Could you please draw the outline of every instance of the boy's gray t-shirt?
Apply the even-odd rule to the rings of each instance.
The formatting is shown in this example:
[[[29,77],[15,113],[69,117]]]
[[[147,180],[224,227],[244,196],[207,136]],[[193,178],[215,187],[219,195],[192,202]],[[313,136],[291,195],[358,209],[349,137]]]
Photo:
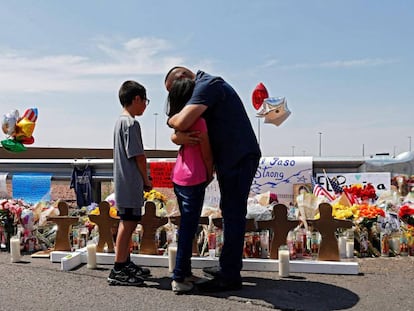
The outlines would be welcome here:
[[[141,208],[143,205],[143,179],[138,169],[135,156],[144,154],[140,125],[139,122],[129,115],[121,115],[116,122],[114,129],[114,148],[113,152],[114,162],[113,168],[114,172],[115,194],[116,205],[120,213],[123,213],[123,209],[128,208],[132,208],[136,209],[133,214],[136,215],[141,215]]]

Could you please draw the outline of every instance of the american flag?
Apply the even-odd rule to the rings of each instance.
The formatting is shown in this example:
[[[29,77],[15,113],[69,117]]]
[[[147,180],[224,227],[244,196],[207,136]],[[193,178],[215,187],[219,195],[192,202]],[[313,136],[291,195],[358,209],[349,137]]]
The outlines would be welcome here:
[[[311,179],[313,190],[313,194],[316,196],[322,195],[326,197],[331,201],[333,201],[335,198],[321,185],[313,178],[315,177],[311,177]]]
[[[340,186],[338,181],[336,177],[331,178],[327,177],[328,180],[333,190],[336,195],[341,194],[342,194],[343,190],[344,189]]]
[[[337,196],[341,195],[343,192],[351,204],[354,204],[356,201],[355,197],[352,194],[345,191],[343,189],[339,184],[339,183],[336,177],[331,178],[327,177],[330,184],[333,190]]]

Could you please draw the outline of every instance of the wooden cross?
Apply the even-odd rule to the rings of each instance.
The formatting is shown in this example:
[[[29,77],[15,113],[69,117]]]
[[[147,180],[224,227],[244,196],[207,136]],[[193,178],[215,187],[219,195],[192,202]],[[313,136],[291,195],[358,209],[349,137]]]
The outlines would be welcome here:
[[[72,225],[78,223],[79,219],[78,217],[68,216],[68,206],[66,202],[62,201],[58,203],[59,216],[47,217],[47,220],[53,222],[57,224],[57,228],[55,244],[54,249],[56,251],[71,251],[70,234],[70,230]]]
[[[140,248],[140,253],[143,254],[154,255],[158,254],[157,249],[155,238],[156,232],[158,228],[168,223],[168,217],[161,218],[156,216],[156,207],[155,203],[150,201],[145,201],[145,213],[142,217],[140,222],[143,227],[143,233]]]
[[[98,226],[99,234],[99,240],[97,246],[97,252],[104,252],[105,242],[108,248],[108,252],[113,253],[114,251],[114,243],[113,239],[112,228],[118,226],[119,222],[119,219],[114,218],[110,216],[110,204],[106,201],[101,201],[98,206],[99,211],[99,215],[95,215],[89,214],[88,216],[90,220]]]
[[[343,220],[335,219],[332,215],[332,206],[327,203],[322,203],[319,205],[320,219],[312,221],[312,223],[316,229],[320,232],[321,236],[321,240],[318,258],[320,260],[335,261],[339,261],[340,259],[339,251],[338,246],[338,242],[336,238],[335,233],[338,228],[351,228],[353,223],[349,220]]]
[[[257,224],[259,229],[273,229],[273,237],[271,238],[270,253],[270,259],[278,259],[278,248],[282,245],[286,245],[287,234],[299,224],[298,220],[292,221],[287,219],[287,207],[282,204],[276,204],[273,209],[273,216],[272,220],[262,221],[258,221]]]

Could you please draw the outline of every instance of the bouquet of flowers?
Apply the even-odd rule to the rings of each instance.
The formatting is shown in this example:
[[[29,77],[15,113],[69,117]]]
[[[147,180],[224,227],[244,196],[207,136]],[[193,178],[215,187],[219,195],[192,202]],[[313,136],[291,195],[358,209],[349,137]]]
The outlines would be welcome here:
[[[343,191],[346,193],[351,197],[355,198],[357,202],[358,201],[361,202],[365,202],[371,200],[376,200],[377,198],[376,192],[374,187],[372,184],[368,184],[363,186],[360,184],[355,184],[355,185],[343,187]]]
[[[167,215],[166,202],[167,204],[167,197],[163,194],[160,192],[153,189],[149,191],[148,192],[144,191],[144,200],[147,201],[153,201],[156,206],[156,215],[159,217],[166,217]]]

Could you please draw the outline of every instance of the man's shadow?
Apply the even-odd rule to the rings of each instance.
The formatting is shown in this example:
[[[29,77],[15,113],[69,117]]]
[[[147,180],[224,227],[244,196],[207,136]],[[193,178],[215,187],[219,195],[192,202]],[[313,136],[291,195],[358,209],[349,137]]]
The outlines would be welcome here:
[[[298,277],[292,277],[277,279],[271,279],[252,277],[243,277],[243,286],[242,290],[211,293],[200,292],[196,288],[188,295],[197,295],[208,296],[246,302],[260,306],[284,310],[313,310],[317,311],[330,310],[339,310],[351,308],[357,304],[359,300],[359,296],[350,290],[334,285],[311,281],[307,281],[306,278]],[[163,290],[171,290],[171,278],[152,279],[159,284],[156,288]]]

